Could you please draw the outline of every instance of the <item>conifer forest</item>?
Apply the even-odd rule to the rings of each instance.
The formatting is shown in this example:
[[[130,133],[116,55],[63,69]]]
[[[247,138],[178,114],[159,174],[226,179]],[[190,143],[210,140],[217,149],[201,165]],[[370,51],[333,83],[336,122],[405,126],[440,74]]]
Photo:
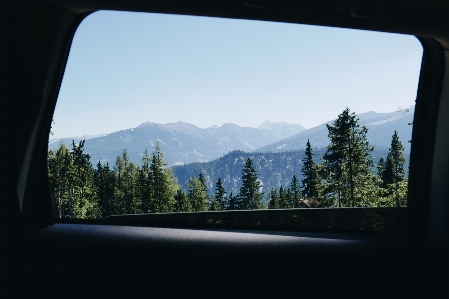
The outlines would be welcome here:
[[[404,147],[399,138],[397,131],[392,132],[391,145],[387,155],[374,164],[372,153],[374,149],[369,143],[367,136],[368,129],[364,126],[360,126],[356,115],[347,107],[332,124],[327,124],[329,143],[320,159],[320,163],[315,162],[313,145],[308,141],[302,158],[301,178],[294,174],[288,186],[273,187],[264,192],[252,159],[246,159],[241,170],[241,184],[237,191],[226,190],[223,183],[224,178],[218,177],[212,189],[206,182],[205,173],[200,173],[184,182],[179,182],[172,170],[164,160],[163,149],[159,143],[150,151],[144,148],[140,166],[130,162],[126,149],[117,157],[114,165],[103,164],[99,161],[94,165],[90,160],[90,155],[84,152],[84,140],[76,144],[73,140],[70,149],[62,142],[57,149],[48,151],[48,174],[55,218],[99,219],[111,215],[153,213],[237,210],[272,209],[295,209],[357,207],[405,207],[407,202],[407,163],[404,153]]]

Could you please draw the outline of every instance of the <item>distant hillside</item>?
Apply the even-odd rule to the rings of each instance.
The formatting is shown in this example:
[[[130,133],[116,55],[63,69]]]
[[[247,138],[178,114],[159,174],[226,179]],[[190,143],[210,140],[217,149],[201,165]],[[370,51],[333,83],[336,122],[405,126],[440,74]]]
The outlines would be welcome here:
[[[122,153],[124,148],[127,149],[130,159],[134,163],[140,165],[143,153],[146,148],[151,152],[154,148],[156,142],[160,142],[169,166],[211,161],[235,150],[258,153],[292,151],[304,149],[309,138],[313,148],[325,148],[329,143],[326,124],[331,124],[333,120],[316,127],[306,130],[303,126],[279,122],[275,123],[266,121],[257,128],[243,127],[230,123],[203,129],[185,122],[180,122],[165,124],[146,122],[135,128],[120,131],[97,137],[85,136],[85,152],[91,155],[91,160],[94,165],[98,162],[114,164],[116,157]],[[408,113],[401,113],[397,112],[387,113],[368,112],[357,115],[360,119],[359,124],[368,127],[368,141],[379,150],[389,148],[393,131],[397,129],[401,141],[405,148],[405,155],[409,157],[412,126],[407,125],[413,121],[413,106]],[[49,149],[56,149],[60,142],[53,139],[49,144]],[[62,139],[70,149],[71,145],[71,138]],[[74,139],[78,143],[82,136]]]
[[[52,148],[52,149],[58,146],[61,142],[67,144],[65,145],[70,146],[72,143],[72,139],[75,143],[79,143],[82,140],[87,140],[95,138],[100,137],[106,136],[108,134],[101,134],[97,135],[87,135],[71,137],[59,138],[51,138],[48,143],[50,148]]]
[[[185,183],[191,177],[198,177],[200,172],[204,174],[210,195],[215,192],[215,184],[220,176],[224,186],[228,193],[232,191],[235,195],[241,186],[241,178],[243,165],[249,157],[254,160],[254,168],[258,171],[260,180],[263,185],[262,192],[267,193],[273,188],[277,189],[281,186],[288,187],[293,176],[296,175],[301,182],[303,177],[301,173],[302,163],[305,154],[305,150],[297,150],[274,153],[270,152],[265,153],[255,152],[251,153],[239,151],[233,151],[222,157],[209,162],[201,163],[195,163],[171,167],[184,191],[188,192]],[[376,165],[381,157],[386,157],[389,149],[381,147],[372,152]],[[313,149],[315,163],[321,163],[321,158],[325,152],[325,148]]]
[[[98,162],[114,164],[116,157],[122,153],[125,147],[132,162],[140,165],[143,152],[147,147],[150,152],[154,149],[156,142],[160,142],[165,155],[165,159],[170,166],[189,163],[210,161],[234,150],[251,151],[304,130],[302,126],[283,123],[275,123],[265,122],[261,128],[242,127],[234,124],[225,124],[220,127],[216,126],[204,129],[185,122],[162,124],[147,122],[135,128],[119,131],[95,138],[87,139],[85,143],[85,152],[91,155],[91,160],[94,165]],[[53,140],[49,145],[49,149],[55,149],[61,143]],[[71,146],[72,140],[67,138],[62,140],[67,146]],[[79,142],[80,138],[74,141]]]
[[[389,148],[391,142],[391,138],[395,129],[397,130],[401,141],[405,148],[405,152],[408,157],[410,150],[410,143],[408,142],[411,138],[412,126],[408,124],[413,121],[414,107],[410,107],[409,113],[391,112],[393,113],[383,113],[369,112],[356,115],[358,116],[360,125],[365,126],[369,129],[367,136],[369,141],[372,146]],[[332,124],[333,120],[313,128],[305,130],[291,137],[281,140],[255,150],[255,152],[275,152],[296,150],[305,148],[308,139],[310,139],[312,147],[316,147],[320,148],[325,147],[329,144],[328,133],[326,124]]]

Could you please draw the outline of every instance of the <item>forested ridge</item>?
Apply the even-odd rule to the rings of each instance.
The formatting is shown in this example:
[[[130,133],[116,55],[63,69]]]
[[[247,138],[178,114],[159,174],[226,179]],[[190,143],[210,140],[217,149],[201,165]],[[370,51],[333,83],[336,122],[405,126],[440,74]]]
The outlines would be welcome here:
[[[151,153],[145,149],[140,166],[130,162],[126,148],[116,159],[114,165],[98,163],[93,167],[89,154],[84,152],[84,140],[77,144],[72,140],[71,150],[63,143],[55,150],[48,150],[48,171],[55,218],[100,218],[115,214],[127,214],[206,211],[325,207],[394,207],[405,206],[407,193],[406,160],[403,153],[404,148],[396,131],[392,132],[391,147],[374,165],[373,147],[369,145],[366,127],[360,126],[358,118],[347,107],[333,123],[327,125],[329,141],[329,145],[322,149],[314,149],[309,140],[305,150],[280,153],[266,153],[262,156],[255,153],[247,153],[236,151],[229,154],[234,161],[233,167],[239,167],[241,175],[237,180],[224,172],[213,175],[199,163],[194,163],[189,172],[198,170],[196,174],[190,173],[186,182],[179,182],[174,173],[180,168],[168,168],[159,142]],[[280,169],[272,166],[282,163],[273,163],[277,159],[288,159],[287,167]],[[209,162],[220,168],[220,159]],[[286,180],[286,173],[292,175]],[[222,167],[223,172],[230,168]]]

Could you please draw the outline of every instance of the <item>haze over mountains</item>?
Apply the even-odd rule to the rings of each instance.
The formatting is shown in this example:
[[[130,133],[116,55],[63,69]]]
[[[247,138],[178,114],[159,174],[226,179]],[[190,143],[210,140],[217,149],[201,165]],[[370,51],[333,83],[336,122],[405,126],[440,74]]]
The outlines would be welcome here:
[[[360,126],[365,126],[369,129],[367,136],[371,146],[389,148],[394,130],[397,130],[401,141],[405,148],[405,152],[407,156],[410,151],[410,143],[407,141],[411,140],[412,126],[408,124],[413,123],[414,106],[411,106],[407,111],[387,113],[383,113],[369,112],[358,114],[359,122]],[[321,148],[325,147],[329,144],[327,124],[332,124],[334,119],[316,127],[305,130],[288,138],[280,140],[256,150],[260,152],[275,152],[295,150],[305,148],[308,138],[313,148]]]
[[[326,123],[310,129],[306,129],[300,125],[279,122],[275,123],[266,121],[257,128],[244,127],[234,124],[225,124],[220,127],[201,128],[185,122],[162,124],[147,122],[133,128],[91,138],[86,138],[85,147],[85,152],[91,155],[91,162],[95,165],[99,161],[113,165],[117,156],[123,153],[123,148],[127,149],[130,159],[135,164],[140,165],[143,153],[146,148],[151,152],[159,140],[167,162],[169,166],[200,162],[212,161],[232,151],[238,150],[246,152],[277,152],[304,149],[308,138],[314,148],[323,148],[329,144],[326,125],[334,122],[331,120]],[[412,126],[407,125],[413,121],[414,107],[410,107],[408,112],[381,113],[371,112],[363,113],[358,115],[360,125],[364,125],[369,128],[368,137],[371,145],[381,149],[387,150],[390,145],[392,135],[394,130],[398,131],[402,144],[406,147],[405,154],[408,158],[409,152]],[[49,148],[54,150],[58,147],[61,140],[70,148],[72,138],[63,138],[49,142]],[[80,138],[76,138],[74,142],[79,142]]]
[[[91,154],[91,161],[94,165],[99,161],[113,165],[117,156],[123,153],[123,148],[127,149],[130,159],[134,163],[140,165],[143,152],[147,147],[151,154],[157,141],[161,143],[165,159],[170,166],[198,162],[208,162],[234,150],[239,150],[250,152],[264,146],[293,135],[306,129],[299,125],[284,123],[274,123],[266,121],[258,128],[243,127],[230,123],[203,129],[185,122],[162,124],[147,122],[140,125],[135,128],[119,131],[103,136],[87,139],[85,143],[85,152]],[[53,140],[49,145],[50,149],[56,149],[61,143]],[[72,140],[64,137],[63,142],[70,147]]]

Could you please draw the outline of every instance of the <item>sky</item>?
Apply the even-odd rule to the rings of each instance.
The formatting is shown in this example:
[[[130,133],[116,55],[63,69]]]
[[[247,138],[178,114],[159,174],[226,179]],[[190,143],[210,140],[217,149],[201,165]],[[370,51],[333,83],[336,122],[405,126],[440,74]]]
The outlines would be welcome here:
[[[309,128],[334,119],[347,107],[356,112],[391,112],[414,105],[422,56],[422,46],[414,36],[294,24],[202,17],[126,12],[103,11],[91,14],[81,23],[75,34],[54,113],[53,138],[103,134],[136,127],[145,122],[167,123],[184,121],[202,128],[232,123],[247,127],[257,127],[265,121],[294,123]]]

